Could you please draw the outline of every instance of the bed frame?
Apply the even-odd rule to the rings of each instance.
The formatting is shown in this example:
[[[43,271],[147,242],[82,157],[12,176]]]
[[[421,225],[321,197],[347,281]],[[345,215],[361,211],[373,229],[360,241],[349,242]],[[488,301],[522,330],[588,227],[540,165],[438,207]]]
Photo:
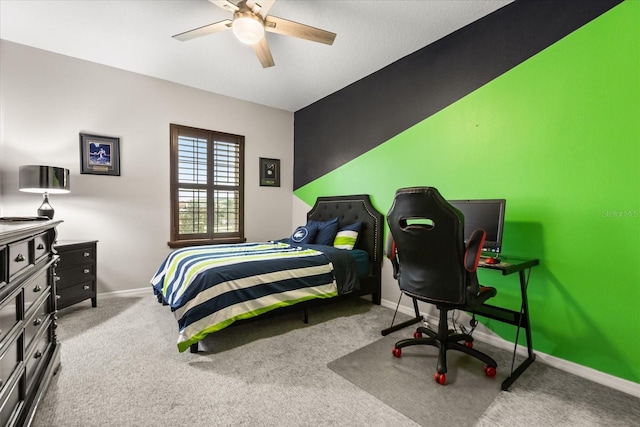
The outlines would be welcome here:
[[[371,295],[373,304],[381,305],[381,276],[384,216],[372,205],[368,195],[350,195],[348,196],[319,197],[313,207],[307,214],[307,220],[326,221],[338,217],[339,228],[362,220],[363,226],[358,239],[357,248],[364,250],[368,253],[371,265],[369,275],[360,279],[360,290],[344,296],[356,296]],[[321,302],[321,299],[309,302]]]
[[[326,221],[338,217],[339,228],[359,221],[363,223],[358,239],[357,248],[364,250],[369,254],[370,264],[369,275],[360,278],[360,289],[354,291],[344,295],[328,299],[314,299],[290,306],[277,309],[253,318],[234,322],[230,327],[254,321],[266,317],[294,311],[301,311],[304,316],[303,322],[308,324],[308,308],[329,304],[343,299],[371,295],[372,304],[381,305],[381,271],[383,252],[383,236],[384,216],[372,205],[368,195],[351,195],[348,196],[319,197],[313,207],[307,214],[307,220]],[[198,342],[190,346],[190,353],[198,353]]]

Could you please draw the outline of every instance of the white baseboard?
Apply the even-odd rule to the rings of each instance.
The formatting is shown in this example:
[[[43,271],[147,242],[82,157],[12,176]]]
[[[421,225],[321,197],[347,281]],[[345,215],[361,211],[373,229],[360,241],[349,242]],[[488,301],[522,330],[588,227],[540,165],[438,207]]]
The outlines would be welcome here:
[[[97,295],[98,299],[103,298],[121,297],[140,296],[144,295],[153,297],[153,290],[149,287],[143,287],[145,288],[140,288],[128,290],[107,292],[98,293]]]
[[[581,365],[543,353],[535,351],[537,361],[541,362],[561,370],[620,391],[636,397],[640,397],[640,384],[607,374],[585,366]],[[514,344],[496,335],[482,331],[476,330],[473,336],[478,340],[508,351],[513,352],[514,348]],[[406,307],[401,305],[398,309],[398,312],[414,317],[415,315],[413,308]],[[395,310],[398,303],[383,299],[380,305]],[[525,346],[518,345],[516,350],[518,355],[527,356],[527,350]],[[439,319],[434,316],[425,316],[425,320],[430,323],[437,324]]]

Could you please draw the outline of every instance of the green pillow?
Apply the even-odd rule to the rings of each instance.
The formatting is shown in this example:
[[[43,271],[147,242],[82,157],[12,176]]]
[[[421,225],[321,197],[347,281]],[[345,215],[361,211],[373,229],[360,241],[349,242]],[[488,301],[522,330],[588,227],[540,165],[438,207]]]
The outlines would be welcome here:
[[[363,222],[359,221],[355,223],[344,227],[340,230],[337,233],[333,243],[333,246],[340,249],[352,250],[356,245],[361,227]]]

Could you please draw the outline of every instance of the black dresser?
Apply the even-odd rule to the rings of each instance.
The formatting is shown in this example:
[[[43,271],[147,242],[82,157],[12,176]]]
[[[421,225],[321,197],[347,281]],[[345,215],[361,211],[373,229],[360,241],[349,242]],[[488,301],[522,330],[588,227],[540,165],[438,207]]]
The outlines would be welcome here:
[[[57,307],[59,310],[90,298],[93,307],[97,307],[97,292],[96,288],[97,274],[96,260],[97,260],[97,240],[61,240],[56,242],[54,247],[60,258],[56,269],[57,281]]]
[[[55,267],[58,257],[53,251],[53,243],[56,239],[56,227],[61,221],[0,222],[0,426],[17,426],[30,425],[36,409],[60,363],[60,347],[56,334],[56,304]]]

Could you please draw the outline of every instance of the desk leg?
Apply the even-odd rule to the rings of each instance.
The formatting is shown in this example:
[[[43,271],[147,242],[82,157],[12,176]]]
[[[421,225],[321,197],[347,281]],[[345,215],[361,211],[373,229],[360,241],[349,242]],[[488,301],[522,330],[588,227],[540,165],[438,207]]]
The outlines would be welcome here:
[[[502,383],[502,390],[507,391],[508,389],[515,381],[535,360],[535,356],[533,349],[528,303],[527,295],[528,279],[523,269],[519,273],[522,303],[520,311],[514,348],[514,353],[512,362],[511,373]],[[525,329],[528,357],[513,371],[513,365],[515,359],[520,328]],[[531,269],[526,269],[529,274]],[[524,319],[524,327],[522,324]]]
[[[393,319],[391,326],[381,331],[381,335],[385,336],[393,332],[416,323],[421,322],[423,318],[419,311],[417,300],[413,297],[413,302],[415,317],[407,321],[400,323],[396,325],[393,325]],[[399,299],[398,304],[399,306],[400,301]],[[402,293],[400,297],[402,297]],[[394,319],[395,321],[395,314]],[[397,307],[396,310],[397,313]]]

